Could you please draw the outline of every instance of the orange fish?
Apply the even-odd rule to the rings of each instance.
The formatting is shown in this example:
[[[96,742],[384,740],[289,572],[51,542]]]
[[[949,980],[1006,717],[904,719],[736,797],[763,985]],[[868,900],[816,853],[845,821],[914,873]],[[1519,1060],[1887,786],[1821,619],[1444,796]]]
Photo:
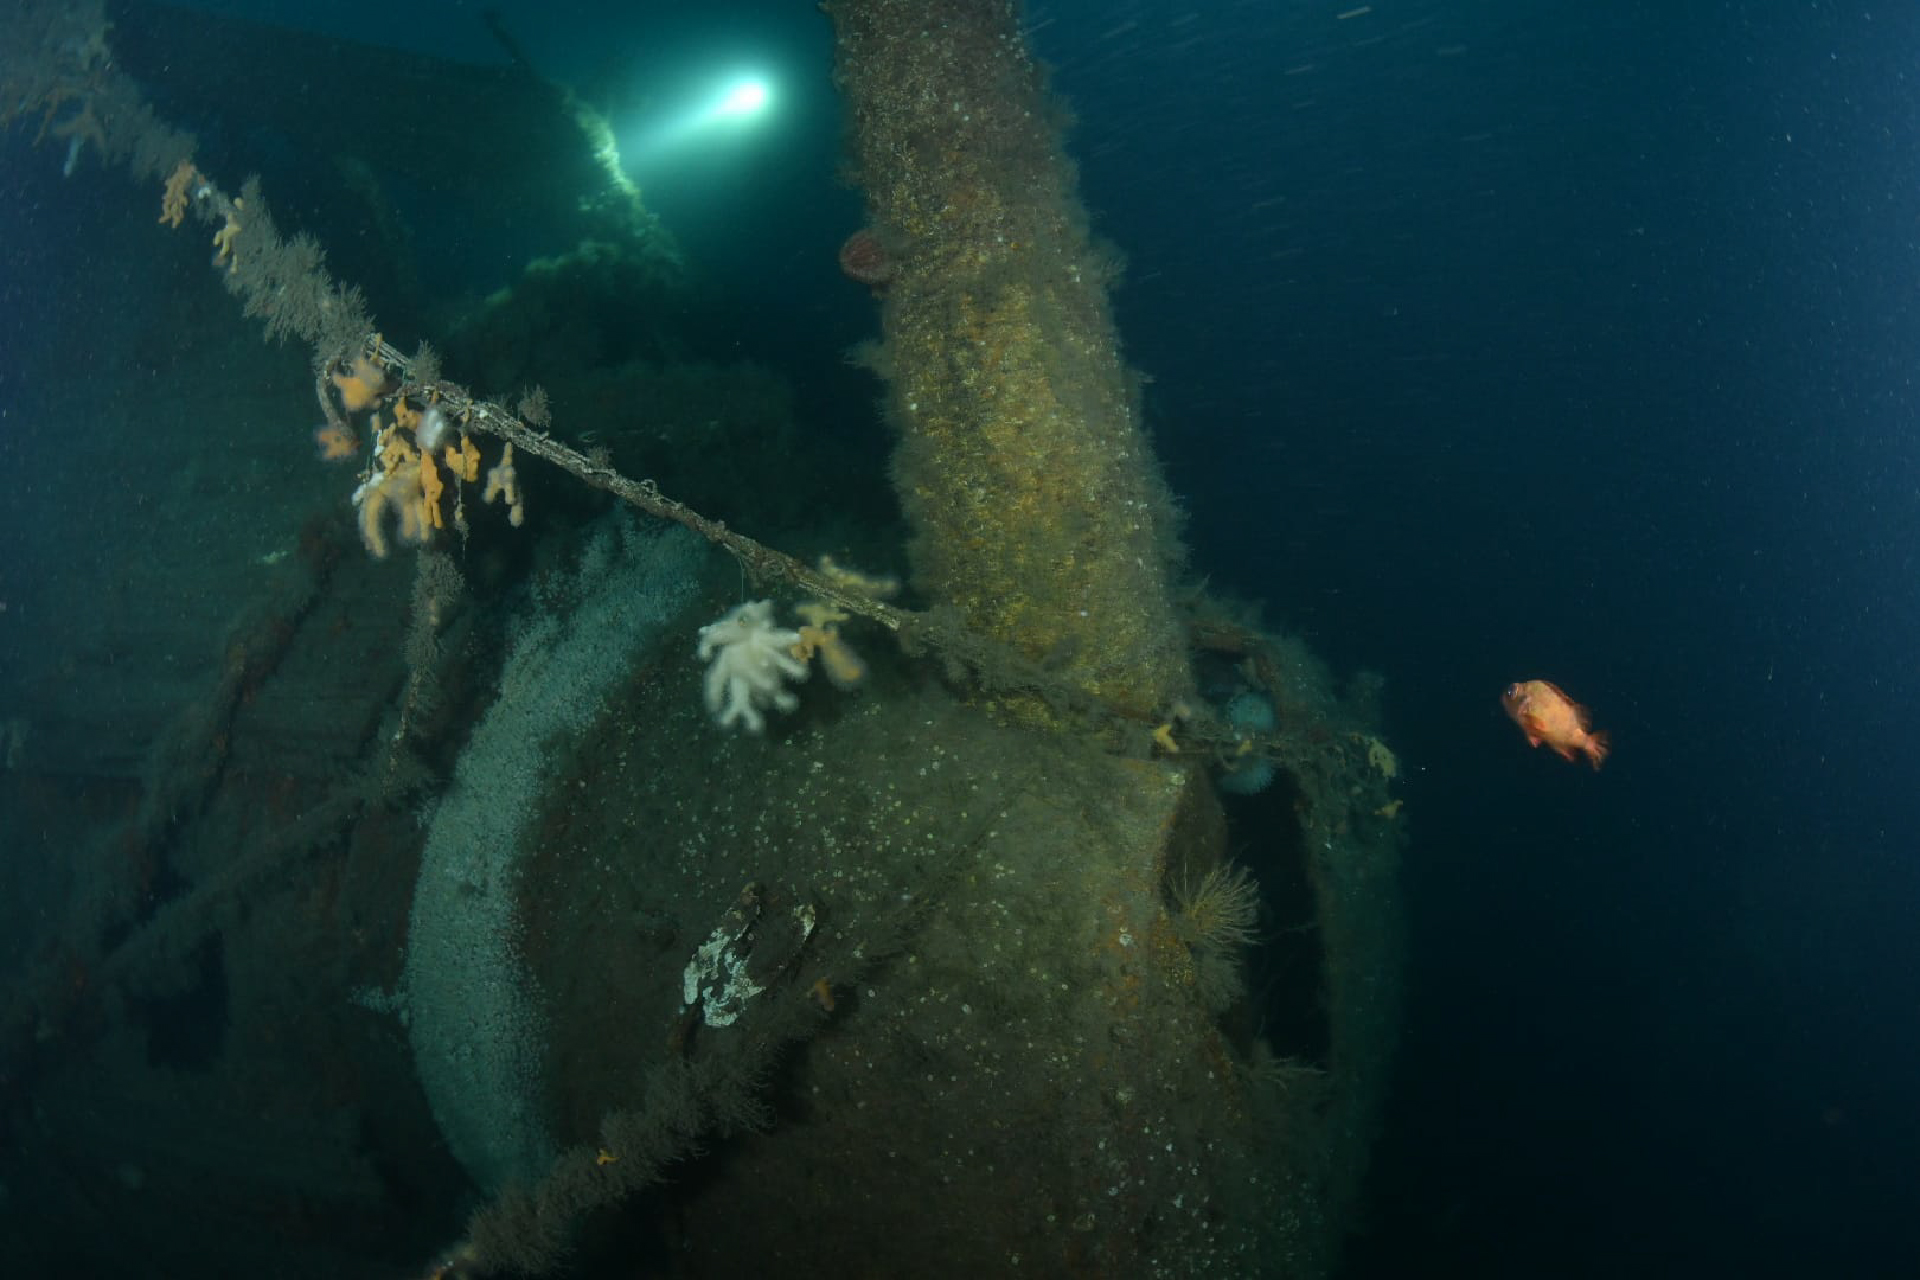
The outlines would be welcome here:
[[[1584,753],[1594,769],[1598,770],[1609,751],[1608,734],[1591,730],[1591,718],[1586,708],[1574,702],[1557,686],[1545,680],[1528,680],[1509,685],[1501,699],[1506,712],[1521,728],[1531,746],[1548,745],[1567,761],[1574,761],[1577,753]]]

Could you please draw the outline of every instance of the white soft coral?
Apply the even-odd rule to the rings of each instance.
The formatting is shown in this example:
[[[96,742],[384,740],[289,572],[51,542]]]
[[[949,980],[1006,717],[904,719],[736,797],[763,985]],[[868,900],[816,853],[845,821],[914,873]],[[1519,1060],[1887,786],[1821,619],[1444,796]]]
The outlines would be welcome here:
[[[700,630],[699,659],[710,662],[705,683],[705,702],[721,727],[730,727],[737,721],[754,733],[764,729],[763,708],[791,711],[798,702],[785,683],[805,681],[809,668],[792,651],[803,640],[799,632],[774,626],[771,600],[744,603]]]

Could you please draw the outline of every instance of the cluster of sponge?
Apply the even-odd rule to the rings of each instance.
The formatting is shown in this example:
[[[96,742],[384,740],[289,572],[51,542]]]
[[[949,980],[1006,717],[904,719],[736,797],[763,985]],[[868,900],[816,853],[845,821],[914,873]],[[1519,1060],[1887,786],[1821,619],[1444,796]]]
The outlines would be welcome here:
[[[363,354],[329,375],[342,407],[348,415],[371,410],[370,428],[374,436],[374,461],[353,495],[362,542],[377,559],[387,556],[389,512],[397,516],[399,536],[404,541],[421,545],[446,524],[442,498],[452,482],[476,483],[480,478],[480,453],[464,430],[457,430],[446,414],[430,397],[420,402],[396,387],[385,369]],[[505,501],[512,526],[521,526],[525,512],[509,442],[499,463],[488,471],[484,502]],[[353,457],[360,442],[338,417],[314,433],[323,460]],[[464,513],[456,498],[453,516],[454,524],[464,532]]]
[[[385,558],[388,548],[385,532],[387,510],[398,511],[400,538],[411,543],[425,543],[433,530],[445,527],[441,500],[447,486],[441,474],[443,464],[456,480],[477,481],[481,456],[471,440],[463,435],[458,443],[437,444],[447,433],[443,416],[437,408],[413,412],[403,399],[395,402],[395,421],[380,430],[374,468],[354,493],[363,543],[376,558]],[[435,449],[439,448],[442,461],[436,464]]]

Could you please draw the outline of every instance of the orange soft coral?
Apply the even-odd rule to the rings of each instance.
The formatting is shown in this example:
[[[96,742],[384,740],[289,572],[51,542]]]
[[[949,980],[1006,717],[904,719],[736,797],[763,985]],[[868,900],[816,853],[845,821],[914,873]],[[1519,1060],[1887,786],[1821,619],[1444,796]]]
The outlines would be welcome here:
[[[864,660],[841,638],[837,624],[850,619],[847,613],[824,601],[814,600],[797,606],[796,611],[805,620],[798,632],[799,640],[791,646],[791,654],[803,663],[819,656],[822,668],[836,688],[846,691],[858,686],[866,678],[867,668]]]
[[[238,214],[244,207],[243,199],[235,199],[231,210],[227,212],[224,224],[212,239],[215,251],[214,261],[216,265],[223,262],[227,265],[229,273],[237,272],[237,258],[235,254],[235,242],[243,227]]]
[[[400,514],[400,534],[404,541],[423,545],[429,538],[432,526],[434,508],[430,508],[424,498],[424,481],[420,458],[417,456],[392,475],[391,480],[397,491],[394,498]]]
[[[349,412],[358,412],[371,407],[388,391],[389,383],[386,371],[365,355],[356,356],[349,371],[334,370],[329,376],[339,392],[343,406]]]
[[[430,453],[422,453],[419,458],[421,493],[419,501],[420,509],[420,523],[422,528],[444,528],[440,502],[445,486]]]
[[[899,580],[891,575],[869,575],[849,566],[839,565],[829,554],[819,556],[818,569],[840,589],[877,600],[890,599],[899,589]]]
[[[389,551],[388,511],[396,513],[401,541],[423,544],[447,524],[444,499],[449,488],[462,482],[473,483],[480,477],[480,451],[463,433],[458,444],[435,445],[434,437],[450,429],[442,418],[440,431],[433,430],[438,407],[419,408],[398,397],[391,405],[391,420],[385,408],[373,419],[379,426],[372,465],[354,495],[362,541],[374,558],[384,558]],[[335,371],[330,375],[349,409],[368,393],[375,395],[363,405],[375,404],[386,394],[383,370],[364,358],[355,361],[353,371]],[[511,525],[520,526],[525,514],[514,465],[512,445],[506,445],[499,464],[488,472],[484,501],[505,500]],[[352,434],[344,429],[324,428],[315,435],[329,451],[339,439],[352,446]],[[467,531],[463,508],[456,497],[452,524],[464,536]]]
[[[445,487],[431,459],[422,454],[400,430],[390,427],[380,437],[374,471],[362,483],[355,495],[362,541],[375,559],[387,556],[386,515],[389,506],[398,513],[400,537],[406,542],[426,543],[433,528],[442,527],[439,502]]]
[[[463,435],[458,449],[448,444],[443,451],[444,460],[450,471],[459,479],[469,483],[479,481],[481,454],[470,438]]]
[[[516,469],[513,464],[513,447],[511,443],[504,445],[501,463],[489,470],[483,501],[490,504],[497,498],[502,498],[509,508],[509,524],[518,528],[524,520],[525,509],[518,484]]]
[[[200,175],[196,167],[189,160],[182,160],[167,179],[163,196],[163,210],[159,222],[174,228],[181,226],[186,215],[190,193]]]
[[[352,457],[358,450],[358,441],[352,431],[342,425],[328,424],[314,430],[313,437],[322,460],[331,461]]]

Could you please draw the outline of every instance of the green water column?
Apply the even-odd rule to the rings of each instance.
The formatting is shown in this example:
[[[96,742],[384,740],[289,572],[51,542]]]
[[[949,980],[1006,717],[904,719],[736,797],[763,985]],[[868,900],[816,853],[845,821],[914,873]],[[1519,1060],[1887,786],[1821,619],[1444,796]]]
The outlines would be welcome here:
[[[1172,507],[1141,425],[1137,378],[1123,363],[1108,301],[1118,259],[1093,243],[1061,137],[1062,121],[1020,33],[1015,6],[996,0],[828,0],[837,38],[836,76],[851,116],[854,175],[866,193],[870,223],[891,271],[880,288],[890,416],[901,434],[893,474],[914,534],[910,555],[918,583],[933,598],[958,609],[967,622],[1141,719],[1158,719],[1191,683],[1184,642],[1170,599],[1169,570],[1179,554]]]

